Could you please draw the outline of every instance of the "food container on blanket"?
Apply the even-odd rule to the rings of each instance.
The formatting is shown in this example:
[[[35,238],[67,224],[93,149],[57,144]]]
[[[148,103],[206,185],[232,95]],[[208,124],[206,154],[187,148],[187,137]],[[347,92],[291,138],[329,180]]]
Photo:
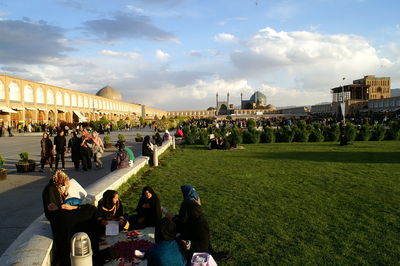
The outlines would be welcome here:
[[[74,266],[92,266],[92,256],[93,254],[91,246],[91,242],[89,237],[86,233],[82,232],[75,233],[71,240],[71,252],[70,256],[71,260],[71,265]]]

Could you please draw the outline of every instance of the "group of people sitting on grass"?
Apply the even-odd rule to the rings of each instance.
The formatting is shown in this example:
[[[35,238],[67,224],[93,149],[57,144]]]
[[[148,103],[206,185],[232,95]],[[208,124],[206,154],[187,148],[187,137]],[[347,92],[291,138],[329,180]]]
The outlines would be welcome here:
[[[66,173],[60,170],[55,172],[42,193],[44,212],[50,222],[55,246],[56,264],[61,265],[70,265],[70,245],[71,237],[77,232],[86,232],[90,238],[94,255],[94,265],[102,265],[108,259],[114,259],[116,255],[108,250],[99,251],[99,239],[105,235],[105,228],[110,220],[119,221],[120,230],[132,230],[155,226],[155,243],[145,256],[148,261],[148,265],[186,265],[190,260],[194,252],[213,253],[210,242],[209,227],[199,196],[194,188],[188,185],[181,186],[183,198],[178,215],[173,215],[160,205],[160,201],[155,191],[149,186],[144,187],[136,209],[136,214],[130,216],[125,213],[122,202],[117,191],[111,190],[104,191],[103,198],[97,203],[97,208],[90,204],[84,204],[79,198],[68,198],[70,184],[70,180]],[[163,211],[166,217],[162,217]]]
[[[220,149],[224,150],[229,149],[229,142],[228,144],[227,140],[222,137],[216,137],[212,139],[211,139],[208,146],[209,149]]]

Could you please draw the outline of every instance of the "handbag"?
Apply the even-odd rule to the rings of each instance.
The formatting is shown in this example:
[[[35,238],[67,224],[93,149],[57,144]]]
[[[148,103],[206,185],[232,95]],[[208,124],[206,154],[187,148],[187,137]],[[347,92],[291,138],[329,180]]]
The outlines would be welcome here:
[[[217,264],[213,258],[211,254],[207,253],[194,253],[191,260],[191,266],[217,266]]]

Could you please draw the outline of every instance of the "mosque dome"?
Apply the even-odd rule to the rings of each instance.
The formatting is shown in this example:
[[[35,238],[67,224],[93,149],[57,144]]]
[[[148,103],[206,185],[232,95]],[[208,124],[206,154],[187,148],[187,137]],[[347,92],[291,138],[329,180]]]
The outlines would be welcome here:
[[[274,111],[278,109],[274,106],[270,104],[269,103],[266,107],[266,109],[270,110],[268,111]]]
[[[118,91],[113,88],[109,86],[106,86],[97,92],[96,95],[99,96],[114,100],[118,100],[120,101],[122,100],[122,96]]]
[[[265,106],[267,102],[267,97],[262,93],[258,91],[257,91],[251,96],[250,101],[257,104],[259,106]]]

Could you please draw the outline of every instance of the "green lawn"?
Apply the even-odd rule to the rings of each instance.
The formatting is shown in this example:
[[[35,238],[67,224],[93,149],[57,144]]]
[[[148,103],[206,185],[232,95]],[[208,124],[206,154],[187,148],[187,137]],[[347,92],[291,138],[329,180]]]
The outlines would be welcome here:
[[[199,192],[210,225],[212,244],[216,251],[230,250],[232,257],[226,264],[233,265],[308,265],[381,264],[390,265],[399,264],[400,257],[400,142],[387,141],[383,142],[358,142],[344,147],[331,143],[287,143],[244,145],[245,149],[224,151],[216,150],[209,151],[199,146],[179,147],[161,159],[161,167],[143,172],[128,185],[122,188],[124,192],[121,197],[129,213],[133,213],[143,186],[148,185],[152,186],[158,194],[162,205],[171,211],[177,212],[182,199],[180,187],[183,183],[193,185]]]

